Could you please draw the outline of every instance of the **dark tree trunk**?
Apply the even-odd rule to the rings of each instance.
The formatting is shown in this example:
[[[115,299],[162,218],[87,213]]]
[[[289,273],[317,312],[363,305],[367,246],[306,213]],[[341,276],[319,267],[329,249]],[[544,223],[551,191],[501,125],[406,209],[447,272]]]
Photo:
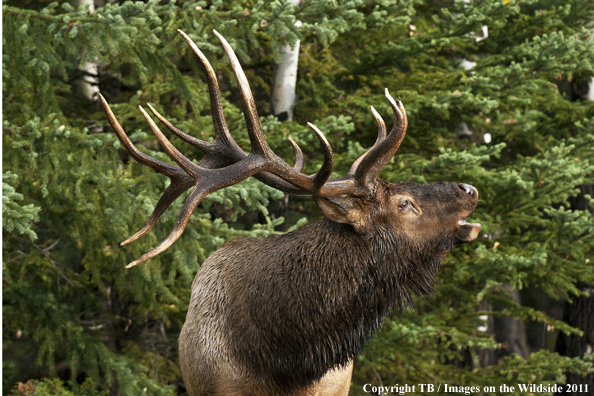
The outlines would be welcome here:
[[[556,346],[556,350],[559,354],[571,357],[583,357],[592,353],[594,346],[594,288],[590,285],[581,282],[577,284],[581,290],[589,292],[590,297],[579,297],[575,298],[572,304],[566,303],[564,316],[563,320],[573,327],[578,328],[584,332],[583,337],[573,334],[568,336],[560,332]],[[594,392],[594,373],[584,376],[579,373],[566,373],[566,384],[579,385],[587,385],[590,392]],[[568,388],[564,387],[563,395],[573,395],[580,396],[585,393],[573,392],[567,392]]]
[[[583,331],[583,336],[579,336],[574,334],[568,336],[560,332],[556,346],[556,350],[559,354],[570,357],[584,357],[593,353],[594,347],[594,287],[579,281],[576,286],[581,290],[589,293],[588,297],[582,296],[574,298],[573,304],[566,302],[565,307],[563,320],[571,326],[579,329]],[[584,375],[581,373],[566,373],[566,384],[579,385],[587,385],[589,392],[594,392],[594,374]],[[571,205],[572,209],[579,210],[588,210],[587,200],[585,198],[586,194],[594,197],[594,185],[580,186],[581,193],[571,201]],[[563,395],[582,395],[585,393],[571,392],[571,388],[564,387]]]
[[[510,354],[514,353],[524,358],[525,358],[529,355],[529,351],[526,333],[526,327],[522,319],[515,319],[511,317],[496,317],[494,321],[495,323],[495,337],[496,341],[502,344],[502,348],[495,353],[496,357],[498,360]],[[504,283],[504,287],[508,292],[513,301],[521,305],[521,297],[518,289],[516,288],[512,289],[508,283]]]
[[[543,291],[535,287],[531,286],[521,290],[521,295],[524,306],[528,306],[544,313],[555,320],[563,320],[565,301],[551,297]],[[554,349],[558,335],[558,331],[548,323],[540,321],[529,321],[525,321],[526,331],[526,336],[530,353],[536,352],[542,349],[546,349],[550,350]]]

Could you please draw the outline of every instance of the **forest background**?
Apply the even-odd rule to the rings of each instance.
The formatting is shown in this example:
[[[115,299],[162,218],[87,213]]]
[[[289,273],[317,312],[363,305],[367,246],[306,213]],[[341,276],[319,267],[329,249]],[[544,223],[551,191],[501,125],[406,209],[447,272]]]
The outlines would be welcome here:
[[[3,4],[3,395],[184,395],[178,364],[177,338],[187,310],[191,282],[201,263],[226,240],[243,235],[262,237],[318,220],[321,216],[310,198],[283,198],[282,194],[251,179],[208,196],[194,213],[184,235],[170,250],[129,271],[123,266],[158,244],[170,231],[184,199],[176,201],[151,234],[124,248],[118,244],[143,226],[169,180],[128,159],[95,99],[84,96],[82,80],[90,79],[109,102],[134,143],[153,157],[168,161],[136,107],[150,103],[185,132],[205,140],[214,137],[207,87],[200,67],[175,29],[187,32],[217,70],[230,132],[246,151],[250,147],[232,73],[212,28],[226,37],[238,55],[252,87],[265,133],[272,148],[291,164],[294,157],[286,138],[290,136],[306,151],[305,173],[315,173],[323,160],[315,136],[305,125],[311,121],[325,133],[336,154],[335,176],[345,174],[353,160],[374,143],[377,129],[369,104],[391,121],[391,110],[383,95],[385,87],[405,104],[409,120],[408,133],[396,157],[382,173],[382,179],[424,183],[442,180],[466,182],[478,188],[481,199],[472,219],[484,227],[479,239],[450,253],[439,274],[441,283],[433,296],[418,297],[416,309],[393,314],[356,360],[351,394],[365,394],[361,386],[430,383],[481,387],[482,394],[497,394],[501,384],[574,384],[575,395],[587,384],[593,392],[594,296],[592,189],[594,182],[594,102],[587,100],[594,62],[594,2],[587,0],[549,1],[526,0],[460,1],[385,0],[303,1],[299,6],[275,1],[165,1],[96,3],[96,10],[43,0],[6,0]],[[282,45],[294,45],[301,42],[293,121],[282,121],[270,113],[271,83]],[[198,159],[202,155],[173,136],[168,136],[186,156]]]

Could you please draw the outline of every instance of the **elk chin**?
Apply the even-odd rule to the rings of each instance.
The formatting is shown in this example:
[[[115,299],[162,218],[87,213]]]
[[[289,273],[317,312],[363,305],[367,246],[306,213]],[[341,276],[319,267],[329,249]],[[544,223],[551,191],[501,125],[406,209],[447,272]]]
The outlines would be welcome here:
[[[469,223],[464,220],[459,220],[457,225],[458,227],[455,233],[455,237],[460,241],[465,243],[474,241],[477,238],[482,226],[478,223]]]

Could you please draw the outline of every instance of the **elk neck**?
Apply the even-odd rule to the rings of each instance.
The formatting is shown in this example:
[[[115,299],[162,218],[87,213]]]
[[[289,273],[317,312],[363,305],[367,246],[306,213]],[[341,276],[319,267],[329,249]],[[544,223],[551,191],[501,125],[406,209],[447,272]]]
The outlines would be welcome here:
[[[246,254],[248,249],[259,251],[255,262],[241,262],[241,286],[231,292],[237,296],[229,311],[230,324],[234,330],[232,343],[237,347],[234,357],[262,382],[271,381],[288,392],[306,383],[313,383],[331,368],[345,365],[359,353],[365,343],[375,334],[385,317],[396,304],[411,305],[413,293],[429,292],[441,259],[435,259],[435,249],[428,246],[413,246],[388,227],[377,227],[372,235],[360,235],[351,225],[336,223],[325,219],[288,234],[257,240],[247,238],[229,242],[238,257],[255,257]],[[263,346],[261,340],[267,340]]]

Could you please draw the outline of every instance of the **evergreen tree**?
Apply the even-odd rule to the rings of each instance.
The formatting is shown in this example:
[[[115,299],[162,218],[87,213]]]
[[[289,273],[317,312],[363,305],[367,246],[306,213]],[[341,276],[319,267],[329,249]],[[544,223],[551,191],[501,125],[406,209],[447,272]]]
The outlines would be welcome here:
[[[313,122],[326,134],[336,153],[335,177],[345,174],[353,160],[375,141],[375,121],[367,106],[372,105],[388,120],[392,111],[383,97],[384,86],[403,101],[409,117],[409,130],[396,158],[380,176],[389,181],[406,180],[423,183],[443,180],[474,184],[482,197],[472,219],[483,224],[483,237],[450,253],[440,273],[442,283],[433,296],[418,297],[416,310],[394,313],[356,361],[351,394],[364,394],[363,386],[429,383],[480,387],[522,383],[564,383],[566,374],[579,379],[592,375],[592,354],[567,357],[554,352],[554,345],[540,345],[527,356],[512,354],[494,360],[483,359],[484,353],[504,352],[508,346],[496,340],[490,316],[545,323],[550,332],[580,337],[584,334],[549,313],[514,298],[514,292],[530,288],[569,303],[585,294],[583,285],[594,285],[592,199],[585,194],[582,208],[569,206],[580,185],[594,184],[594,103],[572,98],[571,85],[593,77],[594,45],[589,27],[594,19],[594,3],[588,0],[550,1],[446,1],[396,0],[306,1],[298,8],[290,2],[239,1],[115,2],[94,10],[40,0],[7,0],[3,7],[3,394],[184,394],[177,359],[177,338],[186,313],[191,282],[202,261],[228,239],[241,235],[264,237],[284,219],[269,220],[267,204],[283,194],[252,179],[212,194],[203,201],[180,240],[170,250],[129,271],[123,266],[152,248],[169,233],[184,199],[175,202],[152,233],[128,246],[118,244],[143,226],[168,181],[128,159],[97,105],[76,89],[88,62],[98,65],[99,90],[107,98],[133,142],[155,158],[168,161],[135,108],[148,102],[183,130],[204,140],[214,136],[207,89],[198,65],[175,30],[182,29],[197,43],[218,73],[231,135],[248,151],[249,143],[232,73],[211,29],[224,35],[236,51],[253,88],[260,115],[269,114],[272,76],[281,46],[301,41],[294,121],[280,123],[274,116],[262,117],[263,129],[272,148],[291,163],[293,153],[286,139],[290,134],[306,152],[306,173],[314,173],[322,162],[318,142],[305,123]],[[311,199],[292,199],[286,220],[293,229],[320,217]],[[189,158],[201,155],[172,136],[172,142]],[[261,224],[248,214],[261,212]],[[468,71],[462,67],[464,61],[475,63]],[[464,137],[457,131],[464,122]]]

